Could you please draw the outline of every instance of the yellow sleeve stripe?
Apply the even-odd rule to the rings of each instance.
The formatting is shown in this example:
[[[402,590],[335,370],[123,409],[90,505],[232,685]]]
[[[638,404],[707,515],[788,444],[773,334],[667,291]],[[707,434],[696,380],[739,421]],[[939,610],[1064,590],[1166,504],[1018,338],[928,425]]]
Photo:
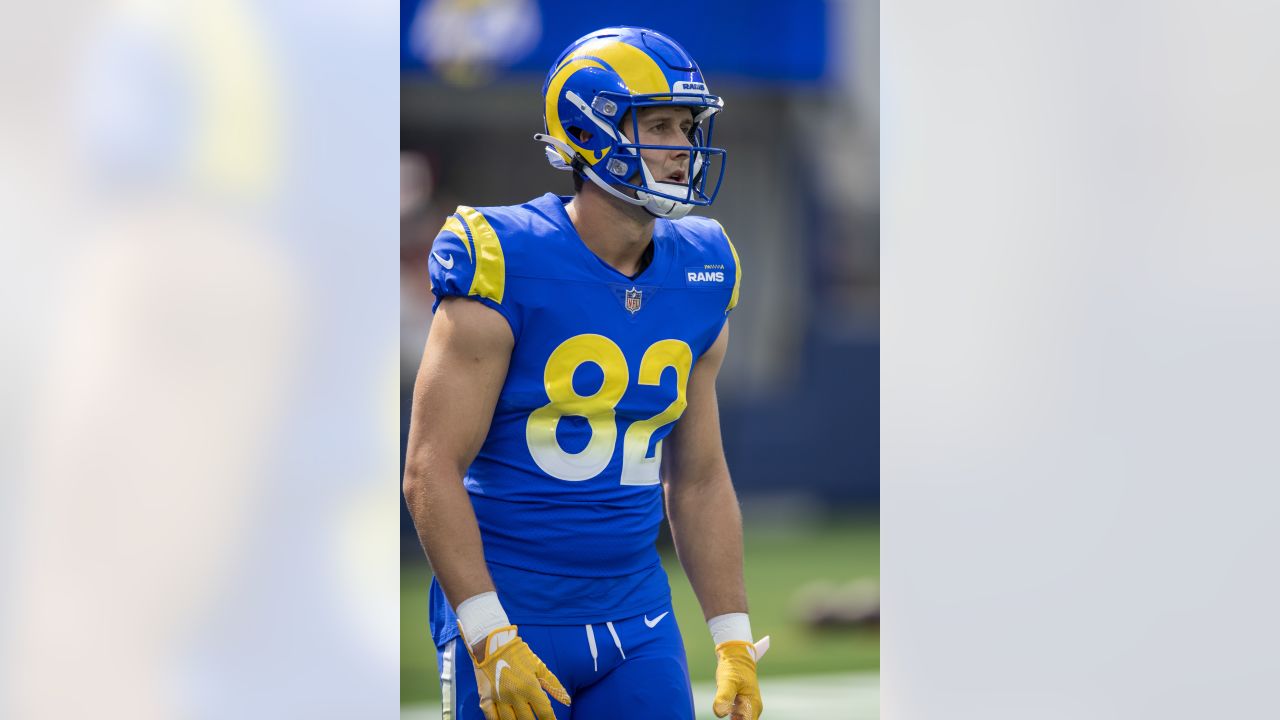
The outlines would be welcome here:
[[[484,216],[473,208],[461,205],[456,213],[464,219],[475,248],[475,270],[468,294],[489,298],[498,303],[502,302],[505,284],[505,263],[500,241],[495,231]]]
[[[462,222],[457,215],[452,215],[446,221],[442,230],[454,233],[459,239],[468,253],[469,258],[474,262],[472,249],[468,231],[464,227]]]
[[[735,276],[734,283],[731,295],[726,311],[727,312],[735,308],[738,303],[741,280],[741,265],[739,257],[735,247],[721,224],[716,221],[725,237],[731,251],[735,267]]]

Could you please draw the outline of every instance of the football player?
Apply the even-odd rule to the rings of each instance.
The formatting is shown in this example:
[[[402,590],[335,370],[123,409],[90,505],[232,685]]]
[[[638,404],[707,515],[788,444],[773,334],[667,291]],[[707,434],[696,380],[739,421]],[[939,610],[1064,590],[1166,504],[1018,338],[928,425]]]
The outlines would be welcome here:
[[[685,214],[713,202],[723,175],[725,152],[711,146],[712,124],[723,106],[688,53],[668,36],[640,27],[612,27],[592,33],[571,44],[553,65],[543,86],[545,130],[538,135],[553,166],[574,173],[574,196],[548,194],[518,206],[456,209],[434,241],[429,267],[436,312],[417,377],[403,491],[436,576],[431,589],[431,630],[438,652],[446,718],[501,720],[639,718],[692,719],[694,715],[686,658],[655,542],[665,508],[681,562],[702,606],[718,656],[714,713],[753,720],[763,711],[742,572],[741,516],[722,449],[715,383],[728,343],[727,317],[739,300],[742,273],[737,252],[718,222]]]

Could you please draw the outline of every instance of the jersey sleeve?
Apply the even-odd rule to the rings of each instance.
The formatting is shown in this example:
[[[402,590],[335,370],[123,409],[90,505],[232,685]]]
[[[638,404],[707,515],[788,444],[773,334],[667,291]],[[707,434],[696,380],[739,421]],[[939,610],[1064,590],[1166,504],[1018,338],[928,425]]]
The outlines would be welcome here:
[[[519,326],[517,314],[506,292],[506,267],[501,242],[494,228],[481,212],[466,206],[461,206],[447,220],[433,243],[429,265],[430,280],[434,296],[433,313],[438,308],[440,301],[449,296],[463,297],[479,301],[503,315],[511,326],[513,332],[518,334]]]

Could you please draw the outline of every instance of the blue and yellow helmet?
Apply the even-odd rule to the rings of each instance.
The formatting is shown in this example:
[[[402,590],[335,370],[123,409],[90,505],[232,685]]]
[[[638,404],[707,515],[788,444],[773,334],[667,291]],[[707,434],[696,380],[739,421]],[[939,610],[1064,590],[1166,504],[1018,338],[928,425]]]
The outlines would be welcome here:
[[[679,44],[662,33],[643,28],[620,26],[597,30],[573,42],[554,63],[543,87],[545,133],[533,136],[547,145],[547,157],[554,167],[579,172],[616,198],[644,207],[657,217],[680,218],[694,206],[710,205],[718,192],[724,173],[726,151],[710,146],[715,115],[723,108],[723,99],[710,93],[697,64]],[[645,106],[690,106],[694,121],[690,134],[691,147],[640,144],[637,112],[631,112],[627,123],[628,112]],[[641,149],[689,150],[689,166],[684,183],[656,182],[640,156]],[[635,198],[619,189],[628,188],[635,191]],[[715,180],[708,191],[708,179]]]

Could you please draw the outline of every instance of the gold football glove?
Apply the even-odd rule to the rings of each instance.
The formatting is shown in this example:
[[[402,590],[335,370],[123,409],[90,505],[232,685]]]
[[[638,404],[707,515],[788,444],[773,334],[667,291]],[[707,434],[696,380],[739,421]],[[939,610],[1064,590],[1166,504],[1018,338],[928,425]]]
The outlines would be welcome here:
[[[477,658],[469,646],[475,670],[481,709],[488,720],[556,720],[548,695],[567,706],[572,700],[557,678],[518,635],[516,626],[511,625],[495,630],[488,635],[483,658]]]
[[[768,636],[755,645],[745,641],[728,641],[718,644],[715,649],[718,661],[716,672],[716,693],[713,703],[713,712],[718,717],[724,717],[732,711],[731,720],[757,720],[762,716],[763,706],[756,671],[757,658],[762,657],[768,646]]]

